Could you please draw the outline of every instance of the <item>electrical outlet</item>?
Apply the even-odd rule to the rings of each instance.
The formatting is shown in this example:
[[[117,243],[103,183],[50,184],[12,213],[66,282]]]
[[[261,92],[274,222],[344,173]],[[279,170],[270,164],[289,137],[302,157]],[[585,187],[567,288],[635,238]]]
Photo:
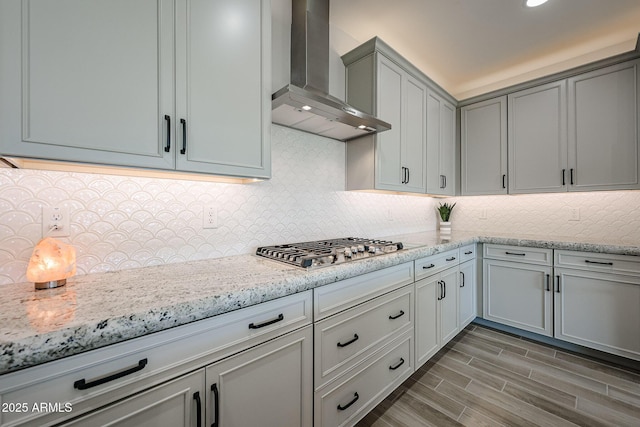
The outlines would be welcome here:
[[[218,228],[218,211],[217,206],[213,205],[208,205],[204,207],[203,218],[203,229],[214,229]]]
[[[580,221],[580,209],[578,208],[570,208],[570,216],[569,221]]]
[[[57,207],[42,206],[42,237],[65,237],[70,235],[70,221],[68,208],[64,207]]]
[[[486,208],[482,208],[480,211],[480,214],[479,219],[482,220],[486,220],[487,218],[487,210]]]

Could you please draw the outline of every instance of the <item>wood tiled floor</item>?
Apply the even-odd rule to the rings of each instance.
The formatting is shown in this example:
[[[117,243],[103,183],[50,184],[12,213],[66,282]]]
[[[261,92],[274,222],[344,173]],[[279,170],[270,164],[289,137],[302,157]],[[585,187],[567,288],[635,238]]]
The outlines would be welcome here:
[[[640,361],[638,371],[622,368],[476,325],[470,325],[361,421],[357,426],[393,427],[408,426],[550,426],[640,426]]]

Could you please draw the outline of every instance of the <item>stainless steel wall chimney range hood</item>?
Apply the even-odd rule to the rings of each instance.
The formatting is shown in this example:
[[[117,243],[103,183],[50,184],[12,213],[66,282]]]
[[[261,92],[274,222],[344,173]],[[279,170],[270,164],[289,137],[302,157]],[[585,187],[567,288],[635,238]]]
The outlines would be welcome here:
[[[292,0],[291,53],[291,83],[272,95],[272,122],[296,129],[343,141],[390,129],[391,125],[357,109],[328,94],[329,86],[329,0]]]

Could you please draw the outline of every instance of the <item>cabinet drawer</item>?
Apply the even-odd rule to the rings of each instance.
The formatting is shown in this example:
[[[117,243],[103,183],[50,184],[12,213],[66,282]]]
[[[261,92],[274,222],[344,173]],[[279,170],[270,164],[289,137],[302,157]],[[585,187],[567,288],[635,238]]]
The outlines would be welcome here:
[[[459,253],[458,249],[445,252],[420,259],[415,261],[416,281],[439,272],[445,269],[459,264]]]
[[[110,402],[130,395],[187,372],[298,328],[311,323],[311,291],[306,291],[200,321],[166,330],[1,376],[0,381],[0,401],[28,403],[30,409],[34,403],[47,402],[67,402],[73,405],[72,413],[0,413],[0,425],[15,425],[19,422],[28,422],[24,425],[44,426],[101,407]],[[98,380],[110,376],[114,378],[99,385],[90,386]],[[87,387],[83,390],[78,380],[84,380]],[[132,371],[125,375],[117,375],[127,371]]]
[[[313,290],[314,306],[314,320],[317,321],[371,299],[414,282],[414,262],[409,262],[340,281],[329,285],[318,287]]]
[[[413,327],[413,285],[405,287],[385,295],[376,298],[368,302],[314,324],[314,339],[316,356],[315,361],[315,385],[316,389],[320,387],[369,355],[372,351],[403,331]]]
[[[322,426],[333,427],[352,425],[364,416],[407,378],[413,373],[413,331],[408,331],[384,347],[354,371],[345,380],[331,383],[321,390],[316,392],[314,402],[315,409],[314,426],[318,427]]]
[[[552,249],[536,248],[504,245],[484,244],[484,258],[500,260],[516,261],[517,262],[541,265],[552,265]]]
[[[476,258],[476,244],[472,244],[470,245],[464,246],[459,248],[459,262],[461,263]]]
[[[631,275],[640,275],[640,257],[624,255],[619,255],[561,250],[556,250],[554,258],[554,265],[557,267],[564,267],[584,270],[606,272]]]

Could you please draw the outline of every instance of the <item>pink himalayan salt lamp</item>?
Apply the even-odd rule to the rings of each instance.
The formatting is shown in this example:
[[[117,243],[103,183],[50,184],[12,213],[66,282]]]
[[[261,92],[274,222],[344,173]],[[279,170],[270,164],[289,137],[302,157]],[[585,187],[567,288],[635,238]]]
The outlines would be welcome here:
[[[26,275],[28,280],[35,283],[35,289],[45,289],[58,287],[66,284],[66,279],[76,274],[76,257],[75,248],[50,237],[46,237],[39,242],[35,247],[29,262]]]

